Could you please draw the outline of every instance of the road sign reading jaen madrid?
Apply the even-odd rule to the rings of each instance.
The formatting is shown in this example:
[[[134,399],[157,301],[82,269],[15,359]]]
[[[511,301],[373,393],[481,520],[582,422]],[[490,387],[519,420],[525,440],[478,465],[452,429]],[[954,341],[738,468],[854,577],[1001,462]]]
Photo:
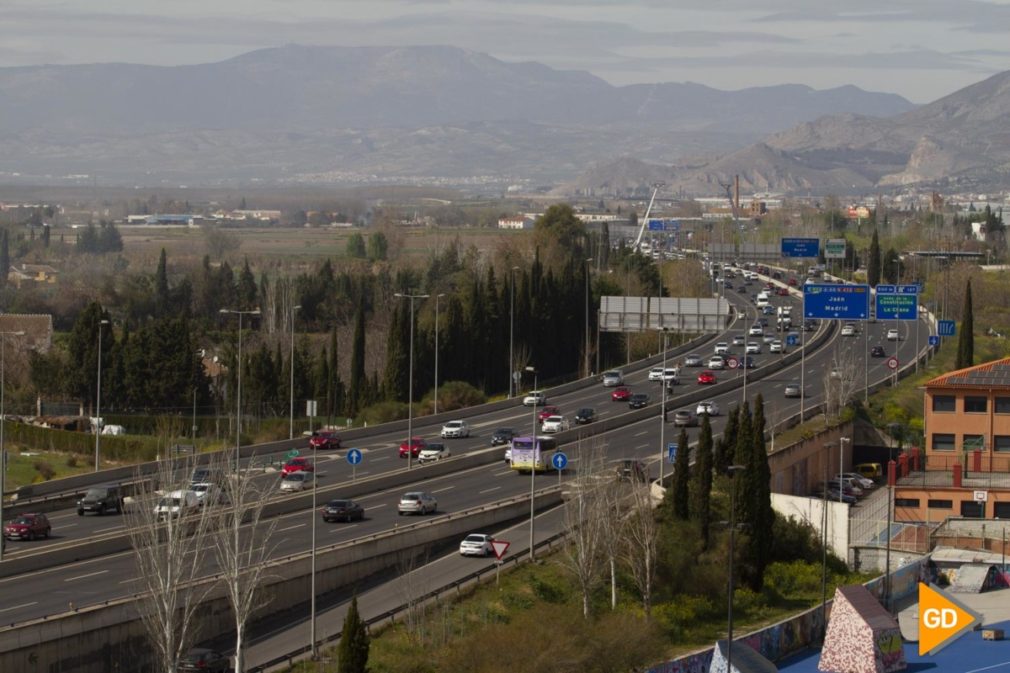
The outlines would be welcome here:
[[[814,284],[804,284],[803,307],[804,318],[817,319],[866,320],[869,313],[869,285]]]

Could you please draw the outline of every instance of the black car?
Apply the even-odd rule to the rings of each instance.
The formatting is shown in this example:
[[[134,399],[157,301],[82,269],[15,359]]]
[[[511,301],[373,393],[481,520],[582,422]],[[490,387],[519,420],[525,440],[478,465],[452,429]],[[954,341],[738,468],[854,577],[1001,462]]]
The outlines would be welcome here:
[[[754,358],[750,356],[742,356],[739,361],[740,362],[739,367],[749,369],[754,369],[756,366],[756,362]]]
[[[192,648],[182,657],[177,670],[181,672],[198,671],[202,673],[226,673],[231,670],[230,658],[216,651],[205,648]]]
[[[584,424],[589,423],[595,420],[596,414],[594,408],[582,408],[577,411],[574,417],[576,424]]]
[[[77,503],[77,515],[82,516],[87,512],[96,513],[101,516],[110,511],[123,512],[123,496],[119,485],[103,485],[90,488]]]
[[[803,325],[803,329],[808,332],[816,330],[817,326],[817,320],[806,320]]]
[[[624,459],[617,462],[616,469],[617,478],[622,481],[627,481],[644,482],[648,480],[648,474],[646,466],[642,461],[633,459]]]
[[[491,434],[491,442],[492,446],[495,446],[509,443],[515,435],[513,428],[498,428]]]
[[[886,357],[886,353],[883,346],[877,345],[871,348],[870,352],[870,356],[879,358]]]
[[[344,499],[338,500],[331,500],[321,510],[323,520],[327,522],[343,521],[348,522],[354,519],[363,520],[364,514],[364,510],[362,506],[352,500]]]
[[[635,393],[630,396],[628,404],[631,409],[637,409],[642,408],[648,405],[650,401],[649,395],[644,393]]]

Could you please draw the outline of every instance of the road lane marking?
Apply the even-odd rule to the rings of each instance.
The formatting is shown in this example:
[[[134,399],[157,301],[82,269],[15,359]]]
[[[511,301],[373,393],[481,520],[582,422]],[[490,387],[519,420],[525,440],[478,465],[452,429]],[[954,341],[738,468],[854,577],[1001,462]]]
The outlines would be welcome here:
[[[510,469],[504,471],[498,472],[493,473],[493,476],[502,476],[510,474],[514,473],[513,472],[513,471],[510,467]]]
[[[356,527],[360,524],[347,524],[343,526],[335,527],[331,528],[331,533],[334,533]]]
[[[452,485],[439,489],[431,491],[433,493],[439,493],[451,490],[455,488],[455,485]]]
[[[497,486],[492,488],[479,491],[479,494],[484,494],[492,492],[501,489],[501,486]]]
[[[69,582],[92,577],[99,575],[105,574],[109,572],[109,570],[102,570],[82,575],[64,579],[63,582]]]
[[[282,532],[299,528],[303,527],[307,524],[303,523],[301,523],[296,525],[287,527],[285,528],[279,529],[275,532]]]
[[[19,610],[17,609],[26,608],[38,604],[37,600],[36,602],[32,602],[10,607],[0,609],[0,613],[8,611]]]
[[[649,433],[648,429],[638,433],[634,435],[633,436],[633,437],[637,437],[645,435]]]

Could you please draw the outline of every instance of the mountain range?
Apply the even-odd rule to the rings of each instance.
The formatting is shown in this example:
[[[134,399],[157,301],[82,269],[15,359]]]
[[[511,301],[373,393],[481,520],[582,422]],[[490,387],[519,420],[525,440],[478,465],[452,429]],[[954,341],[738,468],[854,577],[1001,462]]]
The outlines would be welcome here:
[[[470,181],[551,183],[586,179],[589,166],[599,174],[609,162],[620,158],[626,167],[648,161],[687,184],[703,185],[707,178],[752,162],[752,183],[805,185],[817,170],[832,180],[905,180],[930,173],[939,154],[956,170],[978,167],[960,140],[953,145],[942,133],[920,142],[920,134],[894,130],[903,125],[933,128],[921,109],[894,94],[868,92],[849,86],[824,91],[792,84],[724,92],[692,82],[614,86],[584,71],[559,71],[538,63],[508,63],[487,55],[450,47],[317,47],[290,45],[250,52],[218,63],[170,67],[125,64],[49,65],[0,69],[0,175],[86,175],[129,184],[173,181],[210,184],[254,180],[268,182]],[[852,144],[855,155],[870,147],[889,161],[886,176],[874,168],[848,166],[865,160],[834,150],[818,164],[817,149],[826,143],[843,147],[853,136],[841,127],[873,129],[876,123],[878,141]],[[890,171],[910,163],[903,155],[915,156],[919,170]],[[850,114],[837,122],[823,115]]]

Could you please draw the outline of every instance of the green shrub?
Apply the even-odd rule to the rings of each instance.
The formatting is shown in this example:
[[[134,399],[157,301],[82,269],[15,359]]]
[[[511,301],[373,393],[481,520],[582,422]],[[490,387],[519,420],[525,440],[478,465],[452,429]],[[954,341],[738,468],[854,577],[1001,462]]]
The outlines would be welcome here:
[[[786,597],[794,599],[802,598],[811,599],[821,595],[822,585],[822,568],[820,564],[809,563],[799,560],[788,562],[775,562],[767,566],[764,577],[764,591],[767,597],[773,601],[780,601]],[[829,573],[827,580],[831,581],[833,576]]]
[[[401,419],[407,417],[407,404],[394,401],[386,401],[369,406],[362,410],[356,420],[364,424],[373,425]]]
[[[67,457],[66,462],[66,466],[69,468],[76,468],[78,465],[78,457],[72,454]]]
[[[34,462],[33,466],[43,480],[47,481],[53,479],[56,473],[55,469],[48,462],[39,460]]]
[[[438,395],[438,409],[440,413],[485,403],[488,397],[479,389],[464,381],[448,381],[439,386]],[[428,393],[420,403],[424,414],[431,414],[434,410],[433,394]]]

